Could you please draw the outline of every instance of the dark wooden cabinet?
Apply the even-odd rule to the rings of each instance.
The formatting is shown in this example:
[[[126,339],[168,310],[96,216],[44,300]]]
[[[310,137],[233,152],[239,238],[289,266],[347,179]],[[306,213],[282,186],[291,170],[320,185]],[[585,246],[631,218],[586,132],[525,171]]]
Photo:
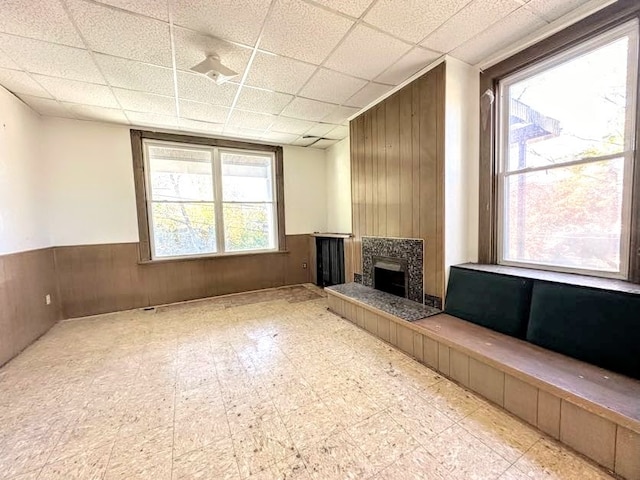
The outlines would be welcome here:
[[[316,285],[323,287],[345,283],[345,251],[343,238],[315,236],[316,266]]]

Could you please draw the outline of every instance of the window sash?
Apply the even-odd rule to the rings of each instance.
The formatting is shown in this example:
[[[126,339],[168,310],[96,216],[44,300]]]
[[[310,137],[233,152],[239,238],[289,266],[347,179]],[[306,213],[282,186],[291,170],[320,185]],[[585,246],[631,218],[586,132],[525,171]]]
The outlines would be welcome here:
[[[633,20],[578,45],[562,53],[551,57],[506,77],[498,82],[498,93],[497,112],[498,126],[496,134],[497,180],[497,234],[496,243],[498,264],[569,273],[577,273],[612,278],[625,279],[629,277],[630,260],[632,192],[635,150],[635,129],[637,93],[639,25],[637,20]],[[622,151],[609,155],[586,157],[566,162],[562,162],[541,166],[509,169],[509,104],[510,98],[507,93],[510,86],[546,70],[555,67],[623,37],[629,38],[629,49],[627,61],[627,99],[624,138],[625,144]],[[620,239],[620,268],[617,272],[611,271],[569,267],[551,263],[509,260],[505,258],[506,208],[505,199],[508,177],[563,168],[615,159],[624,158],[622,217],[622,229]]]
[[[225,148],[159,140],[143,139],[143,154],[145,197],[147,207],[151,260],[163,260],[231,255],[278,251],[279,247],[278,242],[278,212],[275,157],[275,153],[247,149]],[[212,166],[213,200],[153,200],[150,173],[150,163],[149,146],[161,146],[210,152]],[[214,206],[216,236],[216,251],[183,255],[158,256],[156,252],[155,233],[152,211],[153,204],[208,204]],[[271,170],[271,201],[252,202],[232,201],[223,201],[222,180],[222,166],[221,155],[222,151],[237,154],[246,154],[259,157],[268,158]],[[270,241],[274,248],[229,251],[225,250],[225,237],[223,207],[225,203],[250,204],[258,204],[271,205],[272,215],[271,236]]]

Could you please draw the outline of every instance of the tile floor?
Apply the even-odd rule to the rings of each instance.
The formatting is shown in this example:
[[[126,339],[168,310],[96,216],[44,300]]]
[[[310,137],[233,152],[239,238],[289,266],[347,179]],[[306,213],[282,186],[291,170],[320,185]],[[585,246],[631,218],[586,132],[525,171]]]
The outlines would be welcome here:
[[[319,479],[447,479],[570,479],[583,480],[613,478],[524,424],[326,310],[326,300],[312,287],[296,287],[201,301],[160,308],[155,311],[134,311],[62,322],[0,371],[0,480],[68,479],[216,479]]]

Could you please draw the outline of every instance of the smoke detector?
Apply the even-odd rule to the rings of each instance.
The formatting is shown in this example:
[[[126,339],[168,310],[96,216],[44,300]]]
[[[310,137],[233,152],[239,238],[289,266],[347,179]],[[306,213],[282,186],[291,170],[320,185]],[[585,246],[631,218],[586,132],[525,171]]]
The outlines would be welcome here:
[[[214,81],[216,84],[220,85],[237,76],[239,74],[225,66],[221,63],[220,58],[217,54],[207,55],[205,60],[190,68],[193,71],[202,74]]]

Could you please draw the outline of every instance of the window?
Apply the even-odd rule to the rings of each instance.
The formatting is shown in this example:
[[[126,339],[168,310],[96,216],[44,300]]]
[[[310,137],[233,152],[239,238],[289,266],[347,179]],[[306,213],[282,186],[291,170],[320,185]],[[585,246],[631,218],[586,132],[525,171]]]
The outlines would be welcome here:
[[[504,77],[498,81],[497,130],[497,263],[622,278],[627,278],[629,269],[636,104],[638,55],[638,22],[632,21],[575,46],[568,50]]]
[[[132,137],[137,188],[142,261],[253,252],[271,252],[282,248],[283,225],[281,221],[283,209],[278,193],[281,174],[281,148],[261,145],[255,150],[245,143],[240,149],[231,146],[236,142],[189,137],[193,142],[171,141],[172,135],[149,132],[132,131]]]

